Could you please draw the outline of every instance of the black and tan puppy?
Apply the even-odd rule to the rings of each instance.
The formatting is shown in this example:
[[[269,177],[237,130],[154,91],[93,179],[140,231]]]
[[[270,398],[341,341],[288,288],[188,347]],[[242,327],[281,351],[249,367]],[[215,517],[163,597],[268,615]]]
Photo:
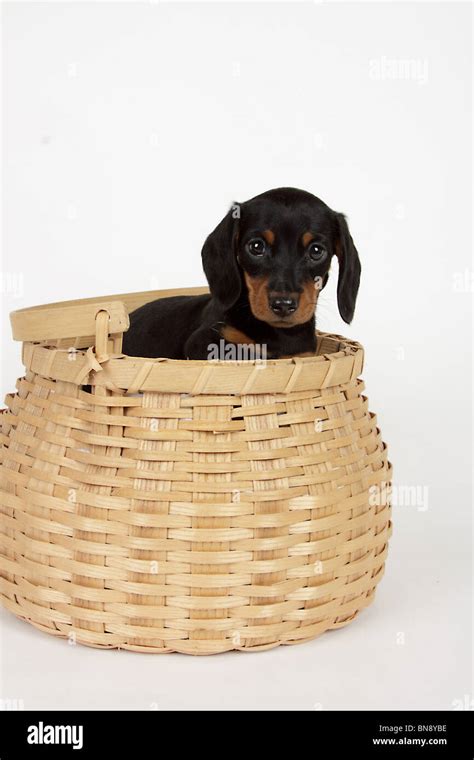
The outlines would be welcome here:
[[[123,351],[130,356],[207,359],[210,347],[223,340],[227,343],[265,346],[266,355],[271,358],[310,354],[316,351],[315,310],[319,292],[327,283],[332,256],[337,256],[339,264],[337,294],[339,313],[348,324],[353,318],[361,271],[360,261],[343,215],[332,210],[322,201],[310,193],[292,187],[271,190],[241,204],[236,203],[206,240],[202,250],[203,267],[210,287],[210,295],[173,297],[156,300],[141,307],[130,315],[130,329],[125,333]]]

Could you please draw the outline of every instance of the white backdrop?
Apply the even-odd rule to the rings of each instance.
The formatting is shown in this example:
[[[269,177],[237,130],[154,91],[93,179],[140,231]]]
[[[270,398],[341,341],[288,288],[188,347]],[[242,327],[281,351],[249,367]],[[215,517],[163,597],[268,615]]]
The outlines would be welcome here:
[[[393,708],[457,708],[472,694],[470,658],[470,437],[472,263],[471,258],[471,101],[472,9],[468,3],[131,3],[3,2],[3,257],[1,270],[2,318],[2,397],[21,373],[19,346],[11,343],[8,312],[35,303],[129,291],[205,284],[199,255],[202,242],[234,199],[242,201],[273,186],[292,185],[312,191],[335,209],[347,213],[364,271],[355,319],[350,328],[340,320],[335,302],[335,274],[319,300],[318,327],[361,340],[366,349],[365,380],[395,467],[394,533],[386,574],[374,605],[351,626],[306,645],[257,655],[198,659],[97,652],[52,640],[2,612],[3,698],[23,699],[25,707],[163,708],[178,707],[338,709]]]

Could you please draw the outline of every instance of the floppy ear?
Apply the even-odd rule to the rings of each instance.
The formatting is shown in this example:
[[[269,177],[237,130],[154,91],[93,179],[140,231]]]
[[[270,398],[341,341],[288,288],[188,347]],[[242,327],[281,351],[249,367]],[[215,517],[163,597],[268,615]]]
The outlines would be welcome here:
[[[236,257],[236,251],[240,205],[235,202],[229,211],[215,229],[207,238],[201,252],[204,271],[207,278],[212,296],[221,302],[222,306],[227,309],[231,307],[239,297],[241,288],[241,280]]]
[[[352,320],[354,313],[357,295],[359,287],[361,268],[359,257],[350,233],[348,227],[344,214],[336,213],[336,229],[335,250],[339,263],[339,272],[337,290],[338,307],[341,316],[344,321],[349,324]]]

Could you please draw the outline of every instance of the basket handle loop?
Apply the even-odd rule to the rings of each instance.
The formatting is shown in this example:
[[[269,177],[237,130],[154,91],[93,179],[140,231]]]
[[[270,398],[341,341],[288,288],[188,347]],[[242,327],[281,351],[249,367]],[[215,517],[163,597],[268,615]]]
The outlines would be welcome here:
[[[86,378],[90,378],[91,372],[95,375],[105,369],[104,364],[108,362],[111,357],[109,353],[109,343],[111,338],[113,342],[113,350],[115,349],[117,335],[109,336],[110,314],[106,309],[99,309],[95,318],[95,345],[88,348],[85,355],[85,363],[80,369],[76,382],[80,385],[86,382]],[[101,395],[106,392],[106,389],[117,391],[121,390],[107,377],[103,377],[98,382],[90,380],[90,383],[94,385],[94,393]]]
[[[109,313],[105,310],[100,309],[97,314],[95,322],[96,326],[95,339],[95,352],[98,363],[105,361],[108,356],[109,328],[109,322],[110,320]]]

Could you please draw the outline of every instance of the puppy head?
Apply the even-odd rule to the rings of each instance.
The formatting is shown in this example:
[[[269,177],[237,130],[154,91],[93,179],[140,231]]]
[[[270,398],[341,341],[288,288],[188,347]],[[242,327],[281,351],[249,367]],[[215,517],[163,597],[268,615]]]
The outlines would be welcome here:
[[[291,188],[282,188],[264,193],[242,204],[234,204],[226,216],[206,241],[202,250],[203,264],[212,295],[219,300],[225,309],[229,308],[241,297],[247,297],[253,316],[279,329],[307,322],[313,317],[319,293],[327,282],[332,256],[336,256],[339,262],[338,305],[341,316],[348,323],[352,320],[360,278],[360,261],[343,215],[333,211],[313,194]]]

